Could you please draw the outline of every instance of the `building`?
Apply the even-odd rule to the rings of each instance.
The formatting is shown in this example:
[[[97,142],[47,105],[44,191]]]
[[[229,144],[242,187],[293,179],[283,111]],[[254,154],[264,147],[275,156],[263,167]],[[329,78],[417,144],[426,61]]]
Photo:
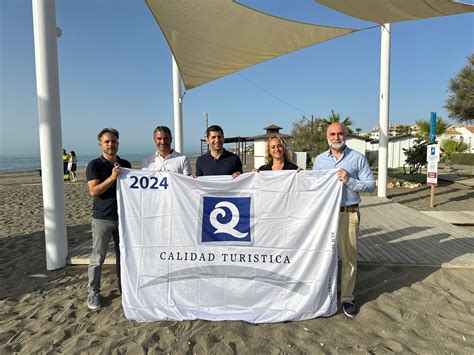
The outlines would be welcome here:
[[[468,145],[468,153],[474,153],[474,126],[460,125],[452,125],[448,127],[445,133],[439,136],[439,141],[441,145],[443,141],[450,139],[460,142],[462,142]]]
[[[370,139],[366,139],[366,138],[361,136],[350,134],[347,137],[346,141],[346,145],[350,148],[354,150],[359,152],[364,155],[366,154],[367,146],[366,148],[367,141],[370,141]]]
[[[405,153],[402,149],[407,149],[413,146],[416,142],[417,138],[410,134],[405,134],[407,135],[402,135],[393,137],[389,137],[388,142],[388,168],[395,168],[402,167],[405,163],[406,157]],[[374,159],[378,161],[379,140],[367,142],[367,150],[369,150],[369,156],[371,160]]]
[[[388,133],[389,137],[393,137],[399,135],[412,134],[410,135],[416,136],[418,132],[418,128],[416,125],[398,124],[392,124],[390,125],[389,126]],[[370,139],[377,140],[380,138],[379,133],[380,129],[379,125],[374,125],[372,129],[369,133],[369,135]],[[405,133],[399,134],[400,130],[405,129],[403,128],[407,126],[409,126],[409,133]]]
[[[378,140],[379,138],[379,125],[374,125],[372,129],[369,133],[369,138],[373,140]]]

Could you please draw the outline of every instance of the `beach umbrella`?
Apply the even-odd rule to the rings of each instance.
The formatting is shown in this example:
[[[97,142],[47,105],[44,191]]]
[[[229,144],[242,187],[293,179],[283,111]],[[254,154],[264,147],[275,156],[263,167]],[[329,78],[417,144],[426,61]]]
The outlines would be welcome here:
[[[359,31],[358,29],[332,27],[302,23],[273,16],[245,6],[232,0],[212,0],[200,1],[178,0],[171,1],[161,0],[145,0],[167,41],[175,59],[186,89],[190,89],[271,59],[318,43]]]
[[[473,5],[447,0],[359,0],[355,1],[339,0],[314,0],[318,3],[344,14],[364,20],[381,24],[429,18],[472,12],[474,11]]]

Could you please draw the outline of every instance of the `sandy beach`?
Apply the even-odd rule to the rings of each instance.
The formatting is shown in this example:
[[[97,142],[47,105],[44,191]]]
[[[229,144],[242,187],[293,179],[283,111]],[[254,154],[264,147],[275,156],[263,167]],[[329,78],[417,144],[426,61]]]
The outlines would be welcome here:
[[[377,353],[400,352],[469,354],[474,346],[474,269],[444,269],[421,267],[361,266],[359,271],[356,289],[356,298],[361,306],[360,313],[353,319],[346,318],[341,311],[329,318],[320,318],[307,321],[254,325],[239,321],[210,322],[201,321],[139,323],[125,319],[116,287],[116,278],[113,266],[105,268],[103,275],[102,293],[105,298],[104,307],[96,311],[90,311],[86,304],[87,267],[73,266],[54,271],[46,271],[44,241],[41,178],[33,173],[0,173],[0,277],[0,353],[129,353],[133,354],[152,353],[228,354],[241,353]],[[90,226],[92,199],[88,196],[84,173],[82,168],[78,174],[80,182],[66,184],[66,213],[68,232],[69,248],[91,238]],[[457,184],[444,184],[438,210],[474,210],[474,199],[472,191]],[[422,199],[429,198],[429,192],[422,188],[415,190],[398,190],[391,192],[396,202],[404,203],[413,208],[424,206]]]

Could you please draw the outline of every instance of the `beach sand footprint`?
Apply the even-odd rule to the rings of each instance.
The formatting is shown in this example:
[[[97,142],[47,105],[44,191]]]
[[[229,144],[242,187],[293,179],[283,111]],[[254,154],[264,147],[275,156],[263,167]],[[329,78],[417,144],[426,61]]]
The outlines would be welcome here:
[[[391,352],[403,352],[404,349],[402,345],[399,343],[393,340],[387,339],[385,339],[382,343],[381,345]]]
[[[416,319],[418,315],[418,312],[414,312],[410,310],[405,309],[401,309],[400,311],[401,315],[403,321],[408,321],[410,322]]]
[[[209,350],[209,354],[214,355],[231,355],[235,354],[234,349],[229,345],[231,344],[226,344],[222,342],[220,342],[212,345]]]
[[[143,347],[147,353],[160,353],[165,352],[165,349],[161,347],[160,339],[161,340],[160,334],[162,331],[160,328],[159,330],[155,330],[151,332],[147,332],[142,335],[144,336],[140,336],[137,342]],[[152,350],[155,352],[150,352],[150,350]]]
[[[182,336],[190,330],[190,322],[178,322],[177,324],[170,327],[175,335],[178,336]]]

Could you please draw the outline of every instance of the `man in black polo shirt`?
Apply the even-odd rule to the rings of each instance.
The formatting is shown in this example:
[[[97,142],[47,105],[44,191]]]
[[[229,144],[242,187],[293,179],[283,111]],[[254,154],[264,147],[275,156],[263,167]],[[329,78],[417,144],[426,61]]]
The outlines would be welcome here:
[[[121,167],[131,168],[131,164],[126,160],[121,159],[117,154],[119,143],[119,132],[112,128],[104,128],[97,136],[102,153],[100,157],[89,162],[86,171],[89,193],[94,198],[93,203],[92,237],[93,241],[93,248],[88,269],[88,289],[89,293],[87,301],[89,309],[95,309],[100,308],[101,304],[100,299],[100,283],[102,268],[111,238],[113,238],[115,244],[116,260],[116,266],[119,290],[121,290],[120,273],[120,259],[117,204],[116,193],[116,181],[120,175]]]
[[[217,125],[214,125],[207,128],[206,133],[207,138],[206,141],[210,148],[209,152],[199,157],[196,162],[196,176],[219,175],[231,175],[233,179],[243,173],[241,160],[238,155],[229,152],[223,148],[224,140],[224,134],[221,127]]]

